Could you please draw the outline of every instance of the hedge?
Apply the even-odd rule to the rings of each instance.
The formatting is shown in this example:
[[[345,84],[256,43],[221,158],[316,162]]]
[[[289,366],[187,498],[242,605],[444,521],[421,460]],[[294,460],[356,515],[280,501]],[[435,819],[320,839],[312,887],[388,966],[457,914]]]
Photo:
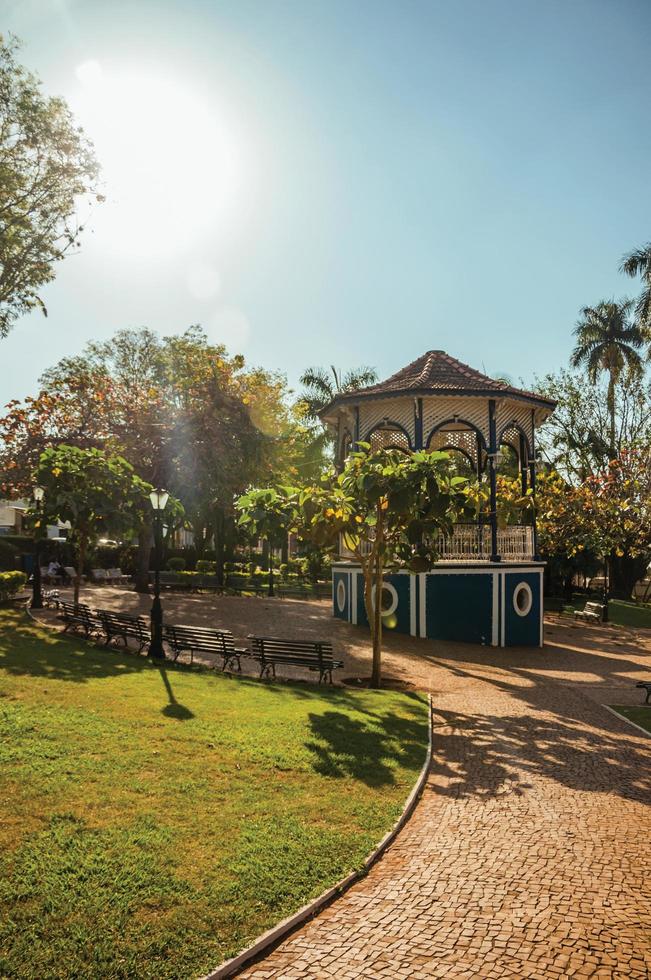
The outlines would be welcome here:
[[[25,587],[27,580],[26,574],[20,571],[6,571],[0,573],[0,600],[6,600],[14,596]]]

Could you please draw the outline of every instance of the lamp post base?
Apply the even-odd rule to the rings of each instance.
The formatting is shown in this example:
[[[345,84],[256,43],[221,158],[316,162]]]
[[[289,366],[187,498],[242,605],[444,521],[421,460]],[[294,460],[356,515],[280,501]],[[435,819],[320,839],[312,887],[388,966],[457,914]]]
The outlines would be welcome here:
[[[162,608],[159,595],[156,595],[153,600],[150,619],[151,627],[151,639],[148,651],[148,656],[157,659],[166,659],[163,644],[163,623]]]

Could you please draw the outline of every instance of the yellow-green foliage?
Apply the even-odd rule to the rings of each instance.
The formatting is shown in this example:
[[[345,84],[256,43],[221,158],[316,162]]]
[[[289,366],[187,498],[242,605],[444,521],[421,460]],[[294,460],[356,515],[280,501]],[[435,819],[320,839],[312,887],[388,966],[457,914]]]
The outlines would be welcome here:
[[[22,571],[5,571],[0,573],[0,600],[4,600],[15,595],[24,588],[28,577]]]

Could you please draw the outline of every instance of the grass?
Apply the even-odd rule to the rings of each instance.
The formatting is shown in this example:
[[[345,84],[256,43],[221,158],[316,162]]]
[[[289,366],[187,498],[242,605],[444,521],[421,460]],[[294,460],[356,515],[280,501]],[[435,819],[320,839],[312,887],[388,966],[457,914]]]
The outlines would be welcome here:
[[[651,705],[630,706],[612,705],[611,708],[629,720],[647,731],[651,734]]]
[[[634,627],[651,628],[651,606],[617,599],[610,599],[608,605],[609,622],[615,625]],[[587,601],[602,602],[600,597],[575,596],[572,601],[563,604],[563,611],[572,614],[574,609],[583,609]],[[556,604],[548,600],[545,608],[552,611],[556,612]]]
[[[287,683],[272,684],[164,665],[39,630],[18,611],[0,610],[0,976],[14,978],[198,978],[359,864],[396,819],[424,760],[427,740],[426,700],[415,694],[348,690]]]

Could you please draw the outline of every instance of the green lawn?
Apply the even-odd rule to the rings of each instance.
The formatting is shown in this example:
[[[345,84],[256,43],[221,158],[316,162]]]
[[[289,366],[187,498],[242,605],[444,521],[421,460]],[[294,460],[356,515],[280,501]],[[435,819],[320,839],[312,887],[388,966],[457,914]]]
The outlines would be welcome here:
[[[651,705],[630,706],[612,705],[611,707],[620,714],[651,733]],[[645,693],[642,690],[641,694]]]
[[[609,622],[615,625],[651,628],[651,606],[647,604],[643,605],[616,599],[610,599],[608,606]],[[573,616],[573,609],[583,609],[587,601],[601,602],[600,596],[589,599],[584,596],[575,596],[572,601],[563,604],[564,611]],[[557,600],[545,599],[545,610],[553,612],[557,612]]]
[[[37,630],[19,611],[0,611],[0,977],[126,979],[199,977],[357,865],[395,820],[424,760],[427,740],[426,699],[414,694],[360,691],[284,683],[272,684],[163,665]]]

